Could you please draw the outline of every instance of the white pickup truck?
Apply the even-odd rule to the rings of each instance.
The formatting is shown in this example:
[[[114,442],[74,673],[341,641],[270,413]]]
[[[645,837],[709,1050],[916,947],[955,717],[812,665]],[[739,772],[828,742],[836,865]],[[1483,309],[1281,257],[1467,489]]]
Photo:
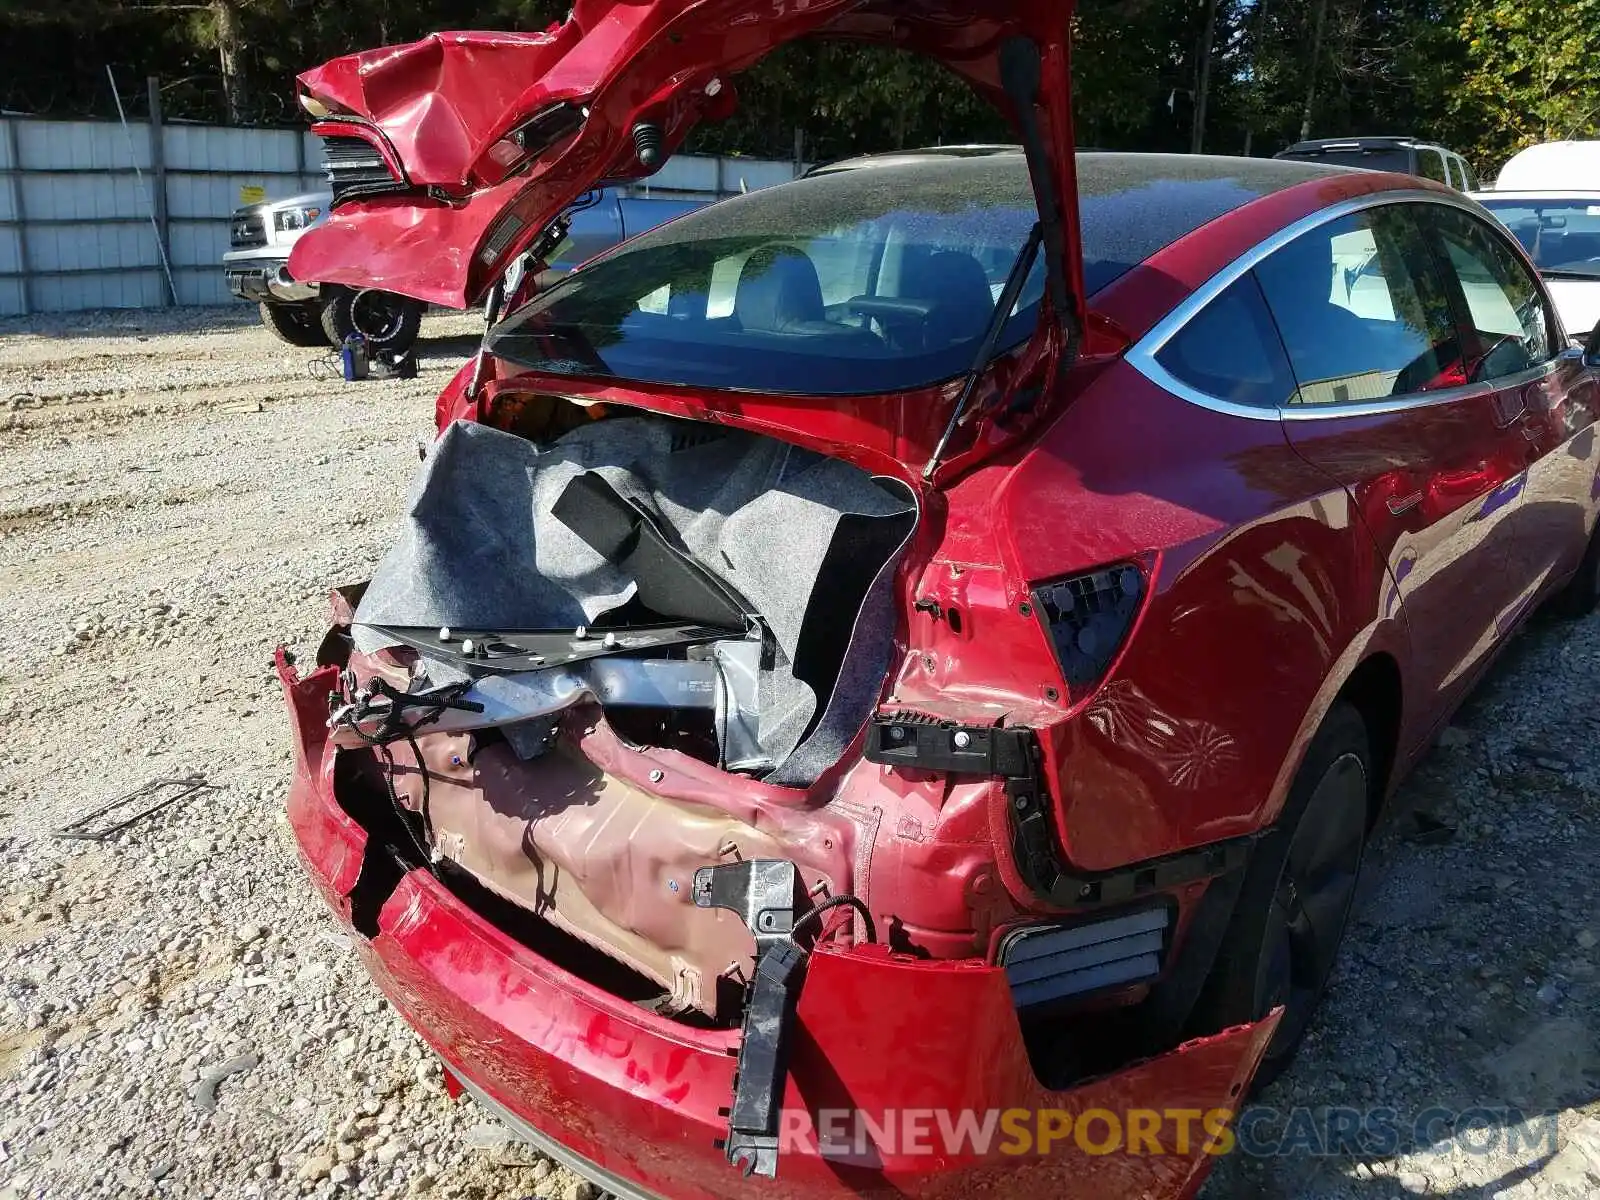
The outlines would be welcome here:
[[[238,209],[230,220],[230,251],[224,255],[223,264],[229,288],[240,299],[257,302],[264,325],[288,344],[304,347],[339,346],[351,332],[361,332],[372,350],[403,352],[415,342],[425,304],[411,298],[373,289],[361,291],[292,279],[287,268],[290,251],[300,235],[326,220],[334,198],[331,192],[305,194]],[[548,263],[552,270],[569,269],[631,236],[701,206],[699,202],[673,199],[626,197],[608,188],[595,203],[574,213],[569,234]]]

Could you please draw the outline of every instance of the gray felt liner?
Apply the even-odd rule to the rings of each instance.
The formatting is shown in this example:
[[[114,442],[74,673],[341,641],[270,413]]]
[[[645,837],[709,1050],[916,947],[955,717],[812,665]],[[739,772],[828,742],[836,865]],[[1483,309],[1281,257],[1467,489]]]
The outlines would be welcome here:
[[[449,427],[430,453],[413,487],[399,538],[377,569],[356,613],[357,647],[370,652],[383,644],[380,635],[362,625],[441,626],[505,630],[576,627],[628,602],[636,583],[550,514],[568,483],[591,470],[646,513],[699,564],[745,598],[771,631],[777,650],[773,666],[762,675],[759,741],[777,765],[768,781],[803,787],[836,762],[869,714],[888,667],[892,633],[892,578],[904,541],[886,563],[879,554],[859,566],[874,579],[861,612],[836,614],[855,626],[839,680],[809,738],[819,699],[789,669],[825,558],[836,539],[860,523],[840,521],[846,515],[895,519],[911,529],[912,500],[848,464],[761,435],[651,416],[613,418],[579,427],[544,447],[480,424],[459,422]]]

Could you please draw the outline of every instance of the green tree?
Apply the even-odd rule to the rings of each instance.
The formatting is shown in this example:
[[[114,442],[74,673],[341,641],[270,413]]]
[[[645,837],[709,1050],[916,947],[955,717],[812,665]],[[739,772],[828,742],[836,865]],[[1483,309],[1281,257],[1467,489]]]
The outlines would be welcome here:
[[[1600,127],[1600,0],[1462,0],[1456,35],[1464,50],[1465,72],[1445,105],[1459,129],[1476,131],[1477,156],[1499,162],[1525,146],[1544,141],[1595,136]]]

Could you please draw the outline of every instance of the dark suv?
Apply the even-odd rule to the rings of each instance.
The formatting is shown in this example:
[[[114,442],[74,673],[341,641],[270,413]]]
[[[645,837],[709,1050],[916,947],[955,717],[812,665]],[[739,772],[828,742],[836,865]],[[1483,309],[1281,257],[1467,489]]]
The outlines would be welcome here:
[[[1480,186],[1471,166],[1458,154],[1438,144],[1407,136],[1382,136],[1320,139],[1299,142],[1278,153],[1276,158],[1410,174],[1444,183],[1460,191],[1472,191]]]

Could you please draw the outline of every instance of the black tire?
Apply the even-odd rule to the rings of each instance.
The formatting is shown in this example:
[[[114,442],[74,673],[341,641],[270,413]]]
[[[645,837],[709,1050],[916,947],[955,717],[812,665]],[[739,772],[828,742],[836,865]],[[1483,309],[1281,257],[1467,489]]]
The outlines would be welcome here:
[[[320,320],[320,315],[315,305],[261,302],[258,307],[262,324],[282,341],[292,346],[305,348],[326,346],[327,342]]]
[[[1600,523],[1596,524],[1577,572],[1551,601],[1550,610],[1561,618],[1576,619],[1589,615],[1600,603]]]
[[[1195,1028],[1209,1032],[1257,1020],[1282,1003],[1286,1010],[1258,1071],[1254,1087],[1265,1087],[1288,1067],[1325,992],[1355,893],[1369,822],[1372,781],[1370,740],[1364,720],[1354,707],[1341,701],[1331,710],[1308,749],[1277,825],[1256,844],[1231,922],[1194,1012]]]
[[[339,289],[323,303],[321,326],[328,342],[338,349],[351,333],[359,331],[365,337],[370,352],[404,353],[413,346],[419,333],[423,307],[421,302],[395,294],[372,289],[358,291]]]

